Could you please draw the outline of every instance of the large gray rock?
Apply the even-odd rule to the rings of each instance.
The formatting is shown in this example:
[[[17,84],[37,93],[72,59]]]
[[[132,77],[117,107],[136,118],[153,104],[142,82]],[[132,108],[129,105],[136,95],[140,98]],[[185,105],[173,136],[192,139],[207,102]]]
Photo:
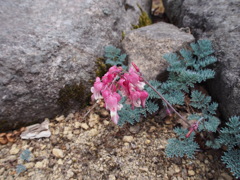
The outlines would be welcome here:
[[[164,4],[166,9],[166,12],[171,22],[175,24],[179,27],[189,27],[196,38],[209,38],[213,43],[218,61],[215,69],[217,73],[216,78],[208,83],[210,92],[216,101],[219,102],[222,115],[226,119],[233,115],[240,115],[240,57],[239,53],[240,47],[240,28],[239,24],[240,14],[240,1],[232,0],[213,0],[209,1],[177,0],[164,0]]]
[[[50,118],[57,115],[61,110],[58,103],[59,93],[67,84],[74,85],[73,89],[78,90],[76,87],[82,88],[76,85],[81,82],[85,87],[84,91],[78,91],[84,93],[88,93],[91,85],[90,80],[93,80],[95,75],[95,62],[97,58],[102,56],[104,46],[111,44],[118,46],[121,40],[122,32],[127,32],[132,28],[132,24],[137,24],[140,13],[137,3],[145,10],[150,10],[150,1],[137,0],[132,3],[131,8],[126,8],[126,2],[121,0],[114,1],[110,0],[103,0],[99,1],[89,0],[28,0],[1,0],[0,3],[0,100],[0,131],[17,128],[22,125],[41,121],[46,117]],[[68,86],[68,91],[71,91],[71,86]],[[84,99],[85,95],[81,94],[82,98]]]
[[[176,26],[162,22],[151,25],[137,29],[127,33],[122,43],[123,44],[123,48],[128,56],[129,63],[134,62],[140,69],[144,76],[148,80],[152,80],[157,78],[163,74],[166,70],[168,64],[165,59],[162,58],[165,53],[170,53],[179,50],[189,43],[194,41],[194,37],[190,34],[184,32],[178,29]]]

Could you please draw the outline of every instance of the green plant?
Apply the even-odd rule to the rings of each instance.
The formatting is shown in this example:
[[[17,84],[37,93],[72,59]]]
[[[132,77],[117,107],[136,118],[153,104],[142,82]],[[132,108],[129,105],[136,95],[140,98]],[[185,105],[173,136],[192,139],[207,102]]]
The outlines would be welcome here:
[[[213,140],[212,144],[216,144],[218,145],[217,148],[221,146],[227,146],[227,150],[222,157],[222,161],[225,163],[228,168],[230,168],[232,173],[238,178],[240,178],[240,132],[240,117],[238,116],[234,116],[229,119],[230,120],[226,123],[226,127],[223,127],[220,131],[219,136],[218,138]],[[217,147],[212,147],[215,148]]]
[[[115,47],[111,45],[107,46],[106,46],[104,50],[104,58],[106,58],[106,59],[105,63],[110,65],[112,66],[116,65],[120,65],[124,70],[127,70],[127,66],[124,64],[126,59],[127,55],[123,53],[124,54],[122,54],[120,49]]]
[[[181,128],[178,127],[174,129],[174,132],[177,134],[178,138],[169,139],[168,141],[168,145],[165,150],[166,154],[168,157],[172,157],[176,156],[178,157],[182,157],[186,154],[188,158],[192,158],[194,157],[194,153],[199,147],[199,146],[194,140],[194,133],[191,134],[189,138],[186,138],[185,136],[188,130]]]
[[[76,106],[76,105],[80,108],[81,108],[87,105],[86,102],[88,101],[86,101],[89,97],[90,96],[89,93],[87,93],[85,86],[83,82],[78,83],[68,84],[66,86],[59,91],[59,97],[57,101],[57,102],[64,111],[68,111],[72,106]]]
[[[208,68],[208,66],[216,62],[216,58],[211,54],[215,53],[209,40],[200,40],[195,43],[190,43],[191,50],[181,49],[178,54],[176,53],[165,54],[164,57],[169,64],[167,71],[170,73],[168,79],[164,82],[160,82],[155,80],[148,82],[144,80],[144,78],[139,71],[138,67],[134,67],[144,82],[148,85],[145,89],[149,95],[146,104],[146,108],[139,108],[131,109],[129,104],[123,104],[126,100],[122,99],[123,108],[118,112],[120,117],[118,124],[123,125],[126,123],[134,124],[135,122],[139,122],[142,115],[146,117],[147,113],[151,114],[155,112],[160,108],[156,101],[161,100],[168,113],[172,110],[180,117],[182,126],[174,129],[174,131],[177,135],[176,138],[169,139],[166,149],[166,153],[167,157],[181,157],[186,156],[192,159],[199,146],[195,140],[195,136],[198,134],[204,138],[206,146],[216,149],[218,149],[223,145],[228,147],[228,151],[222,156],[222,160],[237,178],[240,176],[239,149],[240,145],[240,117],[235,116],[230,119],[226,127],[219,130],[220,121],[216,115],[218,104],[212,101],[211,97],[196,89],[196,85],[214,77],[215,73],[213,70]],[[119,64],[123,64],[123,60],[118,62],[121,51],[119,49],[111,47],[109,51],[105,51],[110,55],[105,56],[110,58],[109,64],[114,65]],[[187,119],[181,116],[174,108],[175,104],[184,108],[189,107],[186,115]],[[218,135],[218,138],[214,138]]]
[[[133,29],[137,29],[142,27],[147,26],[152,24],[152,21],[147,12],[143,11],[143,9],[138,5],[137,5],[141,12],[141,14],[139,18],[139,21],[137,25],[132,25]]]

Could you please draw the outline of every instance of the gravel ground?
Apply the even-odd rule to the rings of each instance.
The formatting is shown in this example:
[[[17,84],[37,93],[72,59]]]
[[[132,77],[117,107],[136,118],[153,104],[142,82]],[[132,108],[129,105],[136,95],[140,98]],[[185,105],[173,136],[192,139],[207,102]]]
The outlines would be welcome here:
[[[46,138],[29,140],[21,140],[20,138],[14,143],[9,143],[5,145],[0,145],[0,179],[9,180],[13,179],[24,180],[46,180],[68,180],[66,179],[89,180],[103,179],[110,180],[159,180],[163,179],[180,180],[206,180],[204,179],[229,180],[234,179],[227,169],[221,163],[218,153],[205,152],[196,154],[196,159],[176,158],[170,159],[166,158],[164,151],[168,138],[175,136],[172,130],[172,124],[167,121],[159,121],[157,117],[153,117],[143,121],[133,126],[127,125],[121,128],[113,124],[109,119],[108,112],[101,108],[97,108],[84,120],[81,118],[86,109],[76,113],[70,113],[67,117],[61,116],[50,121],[50,129],[52,134],[50,138]],[[22,162],[19,155],[26,149],[31,150],[31,157],[29,162]],[[16,166],[22,164],[28,169],[18,175],[16,171]]]

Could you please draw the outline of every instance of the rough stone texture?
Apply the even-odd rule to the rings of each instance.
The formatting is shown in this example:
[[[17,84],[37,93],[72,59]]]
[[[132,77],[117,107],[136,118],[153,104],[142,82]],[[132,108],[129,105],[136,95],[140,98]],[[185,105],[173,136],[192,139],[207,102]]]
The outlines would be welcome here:
[[[11,0],[13,1],[1,0],[0,5],[0,85],[0,131],[4,130],[13,129],[21,125],[41,121],[46,117],[50,118],[59,113],[60,109],[57,100],[59,96],[59,92],[65,85],[83,82],[88,92],[91,83],[88,82],[95,76],[94,64],[97,58],[102,56],[104,46],[111,44],[119,46],[122,32],[130,30],[133,24],[137,24],[140,13],[137,3],[145,10],[150,10],[150,1],[138,0],[131,2],[131,8],[126,9],[126,2],[119,0],[115,1],[109,0],[95,1],[97,0],[54,0],[50,1],[46,0]]]
[[[240,12],[240,1],[230,0],[220,0],[204,1],[180,0],[176,1],[170,0],[164,0],[167,15],[171,21],[173,23],[179,27],[189,27],[196,38],[209,38],[213,43],[218,61],[216,67],[214,67],[217,73],[216,78],[208,83],[210,92],[214,98],[220,105],[221,113],[226,120],[233,115],[240,115],[240,58],[239,54],[240,46],[239,42],[240,36],[240,28],[239,24]]]
[[[123,47],[127,55],[128,53],[129,62],[134,62],[141,70],[147,80],[156,79],[158,75],[159,75],[166,71],[168,65],[166,61],[162,56],[166,53],[174,52],[182,48],[186,44],[192,42],[194,39],[192,35],[181,31],[175,26],[171,24],[163,23],[165,22],[161,22],[152,25],[137,29],[127,33],[123,41]]]

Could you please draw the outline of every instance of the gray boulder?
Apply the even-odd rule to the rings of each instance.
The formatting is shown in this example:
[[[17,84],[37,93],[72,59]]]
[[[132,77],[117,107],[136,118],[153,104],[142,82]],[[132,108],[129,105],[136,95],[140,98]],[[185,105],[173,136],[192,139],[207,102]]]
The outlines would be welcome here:
[[[239,54],[240,46],[239,39],[240,41],[240,28],[239,24],[240,14],[240,1],[232,0],[217,0],[207,1],[179,0],[175,1],[171,0],[164,0],[164,4],[166,9],[166,12],[171,22],[179,27],[189,27],[196,39],[205,38],[212,40],[218,60],[216,67],[214,67],[217,73],[214,80],[209,81],[208,86],[211,94],[217,102],[219,102],[221,112],[224,118],[227,119],[233,115],[240,115],[240,58]]]
[[[140,28],[127,33],[122,43],[123,44],[123,48],[128,56],[129,63],[134,62],[141,70],[147,80],[159,79],[165,72],[168,65],[166,61],[162,56],[166,53],[170,53],[179,50],[189,43],[194,42],[194,37],[190,34],[184,32],[178,29],[176,26],[162,22],[160,22],[155,24]]]
[[[115,1],[109,0],[96,1],[90,0],[73,0],[69,1],[63,0],[10,0],[1,0],[0,3],[0,100],[0,131],[14,129],[20,126],[43,121],[45,117],[52,118],[61,112],[61,108],[58,102],[69,103],[68,101],[59,99],[59,93],[65,98],[67,98],[69,92],[71,97],[74,90],[78,93],[77,100],[83,104],[86,97],[89,91],[95,76],[95,62],[98,58],[103,56],[103,52],[104,46],[111,44],[118,46],[122,37],[122,33],[131,30],[133,24],[137,24],[140,13],[137,3],[145,10],[150,10],[150,1],[139,0],[131,3],[131,8],[127,8],[127,2],[119,0]]]

